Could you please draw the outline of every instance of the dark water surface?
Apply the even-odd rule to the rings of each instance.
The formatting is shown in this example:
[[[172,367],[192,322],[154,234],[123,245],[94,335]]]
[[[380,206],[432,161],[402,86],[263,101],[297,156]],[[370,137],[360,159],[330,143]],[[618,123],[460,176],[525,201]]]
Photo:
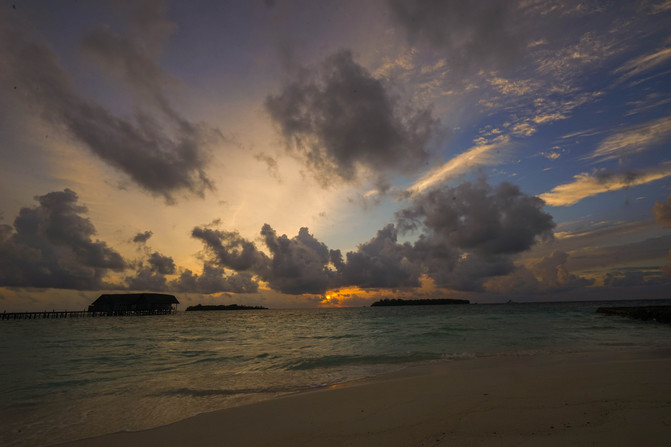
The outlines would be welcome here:
[[[671,326],[595,314],[595,309],[607,302],[471,305],[207,312],[181,313],[165,316],[0,321],[0,446],[37,446],[109,432],[147,428],[179,420],[195,414],[394,371],[420,362],[444,362],[482,356],[533,355],[556,352],[587,352],[614,349],[671,348]],[[618,305],[646,305],[646,301],[609,303]]]

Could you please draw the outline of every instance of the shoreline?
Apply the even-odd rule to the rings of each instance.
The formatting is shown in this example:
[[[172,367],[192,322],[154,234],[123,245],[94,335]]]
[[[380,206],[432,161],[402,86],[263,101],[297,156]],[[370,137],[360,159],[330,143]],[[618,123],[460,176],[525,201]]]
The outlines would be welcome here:
[[[186,445],[217,446],[223,443],[234,445],[319,446],[496,445],[505,444],[532,445],[652,445],[671,437],[671,385],[668,381],[668,373],[671,369],[671,350],[618,350],[567,354],[548,354],[524,357],[487,357],[414,366],[392,374],[316,390],[301,392],[245,405],[201,414],[163,426],[134,432],[119,432],[55,445],[62,447],[87,447],[164,445],[168,447]]]

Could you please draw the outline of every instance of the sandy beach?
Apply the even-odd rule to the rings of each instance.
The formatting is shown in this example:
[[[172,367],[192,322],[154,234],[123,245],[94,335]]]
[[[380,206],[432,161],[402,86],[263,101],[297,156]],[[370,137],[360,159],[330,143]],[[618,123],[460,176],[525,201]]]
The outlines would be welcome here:
[[[671,353],[619,351],[594,353],[546,355],[534,357],[493,357],[426,365],[405,370],[402,375],[343,385],[200,415],[162,427],[136,432],[121,432],[63,444],[62,447],[149,446],[363,446],[470,446],[493,445],[530,446],[599,446],[662,445],[671,439]]]

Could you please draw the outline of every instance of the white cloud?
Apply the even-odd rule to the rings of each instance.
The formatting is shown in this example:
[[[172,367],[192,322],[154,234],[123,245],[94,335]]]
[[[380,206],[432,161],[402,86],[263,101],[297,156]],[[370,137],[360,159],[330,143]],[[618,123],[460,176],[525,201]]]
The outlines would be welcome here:
[[[518,80],[514,81],[499,77],[489,78],[489,82],[496,90],[505,95],[521,96],[532,92],[532,91],[538,87],[531,81],[527,80]]]
[[[393,73],[399,70],[406,72],[416,69],[416,65],[414,59],[417,53],[416,49],[410,49],[392,59],[390,58],[385,58],[384,63],[380,67],[376,69],[373,75],[378,78],[381,77],[388,77]]]
[[[540,155],[550,160],[556,160],[560,158],[562,154],[566,151],[565,150],[558,146],[554,146],[550,151],[541,152]]]
[[[654,92],[647,95],[643,98],[638,100],[631,101],[627,103],[628,106],[632,106],[632,109],[626,113],[626,116],[631,116],[671,103],[671,97],[664,98],[660,97],[659,93]]]
[[[577,69],[584,67],[586,65],[601,62],[615,53],[616,48],[612,42],[601,36],[589,32],[582,35],[580,39],[576,44],[567,46],[559,50],[549,50],[543,54],[543,57],[537,60],[538,67],[538,71],[543,74],[547,74],[559,79],[565,79],[574,77],[577,73]]]
[[[539,115],[533,118],[534,123],[539,124],[541,124],[550,123],[554,121],[566,119],[566,117],[564,114],[557,112],[553,112],[555,113],[551,113],[540,115]]]
[[[496,152],[509,144],[509,137],[502,135],[491,141],[486,141],[480,138],[477,145],[458,155],[442,165],[428,172],[407,189],[407,192],[413,195],[420,193],[436,185],[453,176],[461,174],[476,166],[498,164],[500,161],[500,152]]]
[[[589,137],[601,134],[603,132],[595,128],[591,128],[593,129],[588,129],[570,133],[565,135],[560,138],[564,139],[572,139],[576,138]]]
[[[638,75],[654,68],[671,60],[671,47],[660,50],[656,52],[640,56],[630,60],[612,72],[615,74],[621,74],[620,81],[622,81]]]
[[[667,116],[641,125],[631,127],[615,134],[605,139],[601,143],[593,153],[586,156],[584,159],[600,159],[600,161],[614,159],[622,156],[639,152],[646,150],[649,146],[660,143],[671,135],[671,116]]]
[[[569,206],[589,197],[606,192],[619,190],[633,186],[637,186],[671,176],[671,162],[666,162],[654,167],[643,171],[608,174],[603,173],[594,175],[583,173],[575,175],[573,182],[556,186],[549,192],[544,193],[538,196],[551,206]]]
[[[513,126],[512,129],[513,134],[520,137],[528,137],[532,135],[536,132],[536,128],[527,122],[523,122]]]

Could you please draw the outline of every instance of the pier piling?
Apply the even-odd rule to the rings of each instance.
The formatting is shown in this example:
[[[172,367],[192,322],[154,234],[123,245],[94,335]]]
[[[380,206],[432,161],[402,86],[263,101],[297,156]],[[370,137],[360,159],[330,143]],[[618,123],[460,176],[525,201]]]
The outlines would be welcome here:
[[[0,320],[32,319],[59,318],[75,318],[88,317],[111,316],[135,316],[158,315],[165,315],[174,313],[174,310],[162,310],[140,311],[121,311],[105,312],[83,311],[53,311],[29,312],[3,312],[0,316]]]

